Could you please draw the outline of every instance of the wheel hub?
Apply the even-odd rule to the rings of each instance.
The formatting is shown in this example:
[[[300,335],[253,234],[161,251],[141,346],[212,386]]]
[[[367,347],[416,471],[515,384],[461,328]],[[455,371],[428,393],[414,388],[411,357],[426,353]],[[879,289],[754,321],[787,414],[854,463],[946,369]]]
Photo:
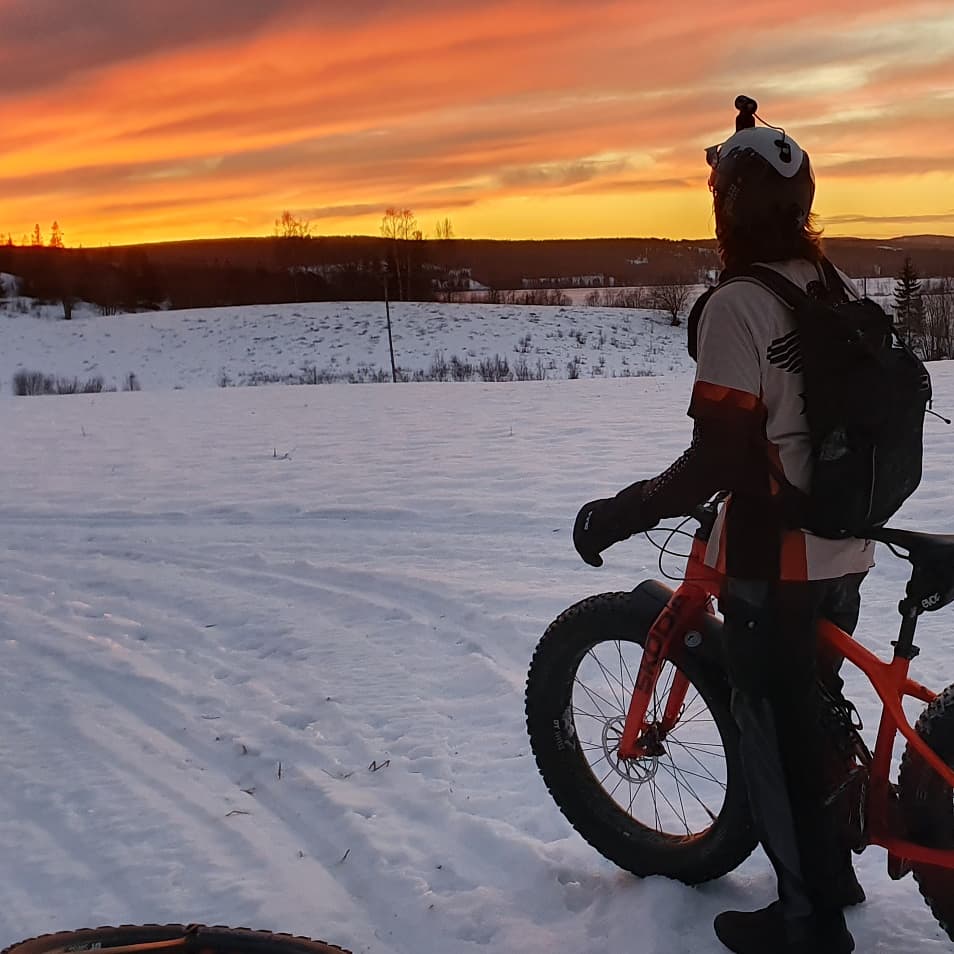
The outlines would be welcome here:
[[[659,756],[665,753],[657,739],[650,749],[651,754],[644,757],[633,759],[622,759],[618,753],[626,717],[617,716],[604,723],[602,735],[602,746],[607,760],[617,774],[628,781],[637,784],[642,784],[654,778],[658,770]]]

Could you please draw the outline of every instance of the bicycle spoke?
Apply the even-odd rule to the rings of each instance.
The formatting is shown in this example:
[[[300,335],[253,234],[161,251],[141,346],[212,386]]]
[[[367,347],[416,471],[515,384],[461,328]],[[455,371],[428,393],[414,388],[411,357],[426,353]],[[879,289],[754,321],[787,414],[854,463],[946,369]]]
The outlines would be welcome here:
[[[709,722],[714,724],[714,720],[710,717],[708,718],[704,718],[705,713],[707,713],[709,709],[704,709],[699,714],[694,716],[689,719],[680,719],[678,725],[687,725],[696,722]]]
[[[685,703],[681,715],[680,721],[685,717],[689,716],[693,708],[697,703],[701,703],[702,709],[707,711],[707,706],[704,699],[697,693],[695,693],[689,702]]]
[[[626,678],[625,685],[630,688],[630,692],[632,691],[632,687],[635,687],[636,680],[632,674],[628,665],[623,658],[623,665],[625,669],[625,674]],[[622,659],[622,652],[621,657]]]
[[[676,667],[668,663],[663,666],[666,671],[666,681],[661,694],[664,698],[668,697],[668,693],[672,685],[676,672]]]
[[[709,779],[717,784],[722,784],[716,777],[711,774],[708,769],[698,758],[693,752],[686,750],[691,758],[698,764],[701,769],[705,772]],[[672,740],[674,744],[679,745],[680,747],[685,749],[684,745],[676,740]]]
[[[700,755],[703,755],[714,758],[718,758],[724,762],[725,761],[724,748],[720,743],[704,743],[696,742],[690,743],[684,742],[675,737],[674,733],[670,733],[667,737],[667,741],[671,741],[681,745],[682,747],[696,752]],[[710,748],[718,751],[708,751]]]
[[[687,791],[699,804],[709,817],[713,824],[717,819],[717,815],[713,813],[706,803],[701,799],[691,786],[683,782]],[[681,771],[675,767],[674,762],[672,770],[662,762],[661,765],[663,769],[671,774],[674,779],[676,778],[675,773]]]
[[[573,708],[574,721],[576,722],[580,717],[592,719],[604,725],[608,719],[607,713],[594,713],[581,709],[574,705]],[[619,712],[614,715],[619,715]]]
[[[624,680],[624,658],[622,650],[622,642],[617,642],[616,646],[619,660],[620,670],[619,678],[623,696],[625,697],[626,693],[626,683]]]
[[[619,704],[614,702],[612,703],[605,699],[587,685],[579,681],[579,679],[575,679],[574,684],[579,686],[587,695],[600,713],[599,718],[603,719],[607,719],[607,714],[600,709],[599,704],[601,702],[610,707]],[[612,715],[618,715],[622,710],[617,709]]]
[[[658,790],[660,796],[672,812],[674,816],[679,817],[678,813],[675,808],[669,800],[662,788],[655,784],[651,783],[653,790]],[[687,834],[692,834],[683,815],[683,824],[687,831]],[[657,814],[657,826],[662,825]],[[658,826],[657,830],[661,830]]]
[[[606,665],[597,657],[593,650],[589,650],[588,656],[592,658],[601,672],[609,690],[610,694],[614,696],[614,701],[621,709],[625,709],[624,692],[624,688],[621,681],[619,685],[619,696],[617,699],[617,687],[614,686],[610,678],[610,672]],[[612,677],[615,678],[615,673]]]
[[[727,785],[709,776],[702,775],[689,769],[680,766],[676,767],[671,755],[669,757],[677,771],[684,776],[689,776],[708,783],[713,783],[717,785],[724,791]]]
[[[661,823],[659,815],[658,806],[655,794],[655,787],[651,784],[649,788],[652,799],[654,811],[654,815],[657,831],[661,829]]]
[[[676,783],[676,792],[682,811],[682,817],[684,825],[685,825],[687,834],[691,834],[686,816],[686,811],[682,796],[679,779],[673,776]],[[672,763],[671,755],[667,755]],[[666,766],[663,762],[662,766],[665,770]]]

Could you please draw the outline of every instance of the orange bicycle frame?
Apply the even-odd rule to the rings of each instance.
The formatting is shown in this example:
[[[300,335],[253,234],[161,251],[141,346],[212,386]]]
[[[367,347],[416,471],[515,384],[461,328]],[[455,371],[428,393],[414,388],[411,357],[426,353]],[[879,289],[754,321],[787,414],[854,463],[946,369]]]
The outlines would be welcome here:
[[[666,660],[674,658],[674,642],[685,638],[699,626],[704,615],[712,612],[712,599],[719,594],[722,577],[703,563],[705,542],[694,538],[685,579],[676,590],[647,633],[644,648],[619,747],[620,758],[642,758],[647,756],[662,737],[675,726],[681,713],[689,684],[684,674],[677,668],[666,702],[662,723],[658,726],[647,723],[646,718],[659,676]]]
[[[913,862],[954,869],[954,849],[935,849],[907,840],[892,808],[892,795],[889,780],[894,741],[898,733],[947,785],[954,788],[954,771],[917,734],[904,713],[902,701],[907,695],[929,704],[937,695],[909,677],[910,659],[896,654],[889,663],[881,660],[828,620],[821,620],[818,631],[820,641],[864,672],[882,702],[883,709],[872,759],[866,801],[866,844],[876,844],[888,850],[889,869],[895,878],[905,873]],[[619,757],[626,759],[646,758],[658,753],[658,746],[679,721],[690,682],[677,666],[669,687],[661,722],[646,722],[662,668],[667,660],[678,661],[684,642],[687,646],[720,591],[724,577],[703,563],[705,542],[697,538],[693,542],[685,577],[654,622],[647,635],[619,746]]]

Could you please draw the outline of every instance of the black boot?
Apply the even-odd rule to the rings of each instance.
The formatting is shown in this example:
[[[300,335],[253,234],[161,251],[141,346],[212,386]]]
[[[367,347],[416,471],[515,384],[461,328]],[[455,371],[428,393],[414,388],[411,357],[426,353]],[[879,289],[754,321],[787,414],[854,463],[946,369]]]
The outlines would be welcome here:
[[[726,911],[718,915],[714,922],[715,933],[721,942],[735,954],[850,954],[854,949],[854,941],[839,910],[792,921],[783,919],[780,902],[776,901],[767,907],[753,912]]]

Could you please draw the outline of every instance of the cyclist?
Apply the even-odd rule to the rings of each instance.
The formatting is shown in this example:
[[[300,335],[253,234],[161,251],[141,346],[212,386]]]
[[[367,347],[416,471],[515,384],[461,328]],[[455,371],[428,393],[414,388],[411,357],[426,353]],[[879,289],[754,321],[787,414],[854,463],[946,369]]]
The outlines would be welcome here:
[[[725,575],[718,606],[723,614],[733,713],[739,726],[746,783],[759,838],[777,876],[778,900],[758,912],[723,912],[714,921],[718,938],[736,954],[783,952],[842,954],[855,948],[842,909],[864,899],[833,812],[825,807],[834,768],[844,764],[823,725],[818,676],[840,697],[839,660],[819,659],[814,635],[817,619],[825,616],[850,633],[858,620],[860,583],[873,563],[873,544],[861,539],[826,540],[799,529],[799,491],[807,491],[811,462],[795,321],[790,310],[765,287],[747,279],[722,286],[709,296],[696,323],[690,320],[691,350],[698,362],[688,415],[695,421],[689,449],[661,475],[629,485],[613,497],[591,501],[580,510],[573,531],[574,545],[586,563],[600,567],[602,550],[669,517],[684,514],[719,490],[732,492],[718,516],[705,561]],[[826,285],[820,236],[811,214],[815,180],[807,153],[780,129],[755,126],[755,103],[740,96],[736,134],[707,152],[723,278],[763,262],[812,294],[824,294]],[[841,276],[854,299],[858,292]]]

